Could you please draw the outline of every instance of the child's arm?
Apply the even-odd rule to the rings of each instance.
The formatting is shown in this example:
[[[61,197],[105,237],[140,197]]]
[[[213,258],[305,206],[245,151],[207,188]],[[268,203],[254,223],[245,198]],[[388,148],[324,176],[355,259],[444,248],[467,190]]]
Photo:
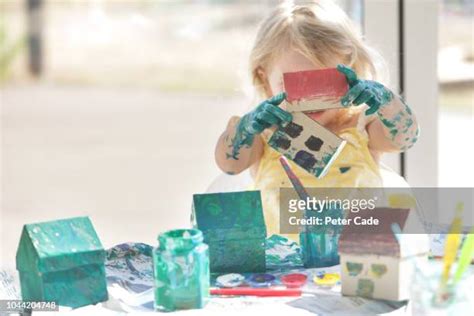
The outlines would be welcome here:
[[[377,113],[378,119],[369,124],[367,128],[370,140],[369,145],[370,147],[380,151],[405,151],[413,146],[418,139],[420,130],[415,116],[412,111],[402,98],[394,96],[393,100],[388,104],[380,109]]]
[[[365,103],[370,107],[364,114],[369,115],[376,113],[378,119],[372,121],[367,127],[370,148],[380,152],[400,151],[404,151],[412,147],[417,140],[419,135],[419,127],[415,116],[407,104],[398,96],[378,82],[358,79],[357,76],[353,70],[342,65],[338,65],[338,70],[345,75],[351,88],[347,94],[340,100],[344,106],[348,106],[352,103],[358,105]]]
[[[261,103],[252,111],[248,113],[241,118],[235,117],[231,118],[226,129],[219,139],[216,146],[215,155],[216,162],[223,171],[229,174],[237,174],[248,168],[259,159],[262,153],[263,145],[262,140],[256,136],[272,126],[281,124],[284,122],[290,122],[292,119],[292,115],[277,106],[285,99],[286,95],[282,93]]]

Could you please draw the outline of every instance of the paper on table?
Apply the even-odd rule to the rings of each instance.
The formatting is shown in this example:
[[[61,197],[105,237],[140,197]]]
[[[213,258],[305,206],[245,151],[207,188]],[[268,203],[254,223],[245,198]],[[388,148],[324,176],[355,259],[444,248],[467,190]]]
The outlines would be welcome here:
[[[20,299],[21,297],[19,282],[18,278],[14,277],[17,275],[16,271],[0,270],[0,299]]]
[[[389,302],[370,300],[357,297],[344,297],[340,295],[328,294],[319,294],[315,297],[303,297],[294,301],[287,303],[291,306],[304,309],[313,313],[320,315],[373,315],[392,312],[399,309],[406,309],[406,302]]]

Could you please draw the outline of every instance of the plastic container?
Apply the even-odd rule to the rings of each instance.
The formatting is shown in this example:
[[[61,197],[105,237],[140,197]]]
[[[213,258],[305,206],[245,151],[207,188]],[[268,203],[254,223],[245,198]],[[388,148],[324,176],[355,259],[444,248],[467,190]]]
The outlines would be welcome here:
[[[282,284],[286,286],[288,288],[299,288],[305,285],[306,282],[308,278],[305,274],[299,273],[292,273],[281,276],[280,280]]]
[[[410,299],[413,315],[428,316],[443,315],[454,316],[471,314],[474,307],[474,294],[472,290],[472,286],[474,282],[473,269],[471,268],[466,272],[464,277],[454,286],[450,281],[442,291],[440,291],[440,283],[443,266],[442,262],[434,261],[431,260],[426,263],[417,265],[417,270],[414,276],[411,288]],[[451,269],[455,272],[456,265]]]

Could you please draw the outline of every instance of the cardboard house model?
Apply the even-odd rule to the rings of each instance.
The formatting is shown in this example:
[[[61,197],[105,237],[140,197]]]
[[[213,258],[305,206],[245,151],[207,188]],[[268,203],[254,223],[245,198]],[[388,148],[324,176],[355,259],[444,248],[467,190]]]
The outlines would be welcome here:
[[[353,220],[357,217],[373,217],[378,219],[380,224],[374,227],[352,225],[344,227],[339,240],[339,249],[341,270],[342,295],[356,296],[397,301],[409,299],[409,291],[414,271],[416,265],[415,261],[425,259],[429,250],[428,236],[424,234],[411,234],[406,232],[416,232],[413,225],[417,225],[416,214],[408,209],[382,208],[377,208],[363,214],[353,213],[346,217]],[[391,229],[391,223],[397,223],[402,231],[397,240]]]
[[[327,172],[346,144],[346,141],[341,138],[313,120],[302,112],[294,112],[292,122],[278,128],[272,135],[268,142],[270,146],[308,172],[319,178],[323,177]]]
[[[193,198],[193,218],[195,226],[204,233],[204,242],[209,245],[210,269],[211,273],[228,273],[265,272],[265,250],[266,228],[263,215],[260,191],[245,191],[240,192],[201,194],[195,194]]]
[[[16,256],[16,266],[20,276],[22,299],[26,301],[55,301],[57,304],[74,308],[107,300],[107,294],[104,264],[105,252],[89,218],[85,217],[67,219],[24,225],[21,236]]]
[[[308,172],[319,178],[323,177],[327,172],[344,147],[346,141],[313,120],[315,113],[323,110],[342,107],[340,100],[346,93],[349,87],[345,76],[335,68],[285,73],[283,74],[284,86],[287,94],[285,103],[286,109],[292,113],[293,117],[292,122],[279,127],[272,135],[268,142],[270,146]]]

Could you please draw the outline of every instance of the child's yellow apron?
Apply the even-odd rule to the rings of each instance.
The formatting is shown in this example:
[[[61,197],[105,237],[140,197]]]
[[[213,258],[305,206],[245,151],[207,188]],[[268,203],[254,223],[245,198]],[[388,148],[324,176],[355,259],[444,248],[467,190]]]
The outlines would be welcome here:
[[[347,141],[345,146],[324,177],[319,179],[304,170],[289,160],[292,169],[305,187],[346,187],[350,188],[365,187],[382,187],[382,180],[379,172],[379,168],[374,160],[368,148],[368,137],[365,128],[362,132],[359,128],[354,127],[345,129],[338,133],[339,136]],[[282,155],[269,146],[264,138],[264,149],[262,157],[259,164],[252,189],[261,191],[264,214],[268,235],[279,234],[279,189],[282,187],[292,187],[292,186],[278,159]],[[297,235],[287,235],[286,236],[298,241]]]

